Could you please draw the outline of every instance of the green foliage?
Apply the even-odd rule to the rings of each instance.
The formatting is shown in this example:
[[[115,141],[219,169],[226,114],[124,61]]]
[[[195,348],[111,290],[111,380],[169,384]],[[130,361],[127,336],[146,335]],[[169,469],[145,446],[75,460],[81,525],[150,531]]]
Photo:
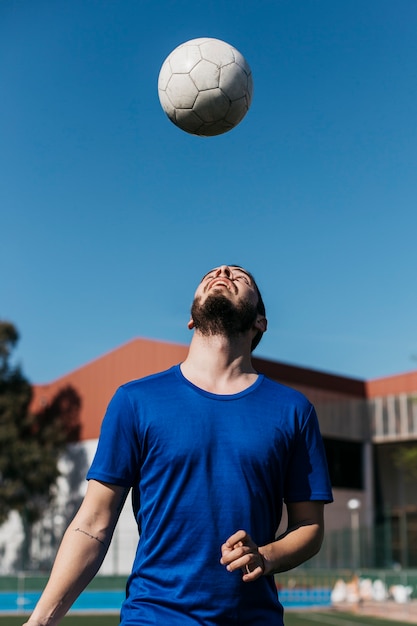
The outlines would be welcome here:
[[[417,478],[417,444],[405,444],[397,447],[394,454],[394,461],[396,465],[402,469],[409,478],[413,479]]]
[[[80,399],[74,390],[68,388],[61,390],[54,400],[40,412],[35,414],[30,412],[30,405],[32,397],[32,388],[22,373],[19,366],[11,366],[10,361],[11,353],[19,338],[18,332],[11,323],[0,321],[0,524],[4,522],[12,510],[18,511],[27,532],[35,521],[39,519],[53,496],[53,488],[59,475],[58,462],[59,456],[67,443],[78,439],[80,427],[79,420]]]
[[[19,478],[21,458],[25,456],[23,452],[24,441],[29,439],[30,431],[28,421],[28,409],[32,395],[31,386],[24,377],[19,367],[12,367],[9,362],[11,353],[19,338],[17,331],[12,324],[5,322],[0,322],[0,523],[4,522],[11,510],[18,508],[24,499],[23,494],[24,486]]]

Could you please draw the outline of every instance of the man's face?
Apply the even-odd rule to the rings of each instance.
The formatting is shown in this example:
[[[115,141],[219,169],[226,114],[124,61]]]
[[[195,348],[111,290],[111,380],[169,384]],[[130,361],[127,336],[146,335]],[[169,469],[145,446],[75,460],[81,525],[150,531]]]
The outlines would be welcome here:
[[[191,313],[192,321],[192,326],[204,335],[220,335],[232,337],[248,331],[253,327],[258,315],[257,309],[258,297],[256,289],[251,277],[244,269],[236,266],[220,266],[207,273],[203,278],[196,291]]]
[[[257,292],[253,281],[249,273],[241,267],[224,265],[213,269],[203,277],[195,293],[195,297],[200,297],[204,300],[208,295],[216,292],[225,294],[236,299],[242,298],[248,299],[257,304],[258,300]]]

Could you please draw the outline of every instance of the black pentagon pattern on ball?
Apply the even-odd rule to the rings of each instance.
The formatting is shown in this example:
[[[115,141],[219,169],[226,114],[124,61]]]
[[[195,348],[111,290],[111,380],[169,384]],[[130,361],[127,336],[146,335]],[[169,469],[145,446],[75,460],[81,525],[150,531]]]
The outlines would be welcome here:
[[[200,38],[181,44],[167,57],[161,69],[158,82],[158,89],[161,105],[170,120],[181,129],[189,133],[202,136],[212,136],[224,133],[235,127],[245,116],[251,104],[253,87],[251,70],[243,56],[232,46],[216,39]]]

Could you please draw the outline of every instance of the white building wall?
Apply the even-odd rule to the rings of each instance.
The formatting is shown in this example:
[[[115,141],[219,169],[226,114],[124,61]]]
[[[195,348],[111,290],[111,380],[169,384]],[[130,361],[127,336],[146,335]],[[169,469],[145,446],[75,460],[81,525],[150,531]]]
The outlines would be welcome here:
[[[13,512],[9,516],[7,522],[0,526],[0,575],[8,574],[15,568],[20,568],[20,564],[16,562],[19,553],[19,549],[23,541],[23,532],[19,517],[17,513]]]
[[[130,496],[128,496],[114,533],[112,541],[99,573],[109,575],[122,574],[124,575],[130,572],[137,546],[138,540],[138,532],[132,509]],[[97,440],[89,440],[80,444],[85,452],[85,465],[83,473],[84,477],[80,485],[78,493],[80,498],[84,495],[87,485],[85,478],[85,474],[93,459],[97,445]],[[63,507],[71,495],[68,488],[68,480],[62,477],[59,489],[60,499]],[[71,458],[68,464],[68,459],[62,466],[63,473],[68,477],[68,471],[71,467]],[[76,452],[76,446],[72,446],[72,453]],[[62,529],[63,532],[69,520],[65,520],[65,525]]]
[[[40,572],[49,571],[65,529],[77,511],[87,488],[85,476],[93,458],[97,444],[97,439],[69,445],[68,451],[61,459],[59,465],[62,475],[58,480],[54,504],[46,511],[42,520],[34,526],[33,532],[31,564],[22,564],[19,560],[19,553],[24,537],[19,515],[13,511],[6,523],[0,526],[0,574],[8,574],[22,569]],[[111,545],[100,570],[100,574],[128,574],[134,559],[138,538],[138,533],[131,506],[130,498],[128,498],[120,517]]]

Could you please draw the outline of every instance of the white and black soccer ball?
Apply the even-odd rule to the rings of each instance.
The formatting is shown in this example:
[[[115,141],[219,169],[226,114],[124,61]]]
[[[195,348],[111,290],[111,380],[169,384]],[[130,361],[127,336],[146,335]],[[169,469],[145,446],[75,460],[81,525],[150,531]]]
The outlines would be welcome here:
[[[228,43],[215,38],[199,38],[185,42],[173,50],[164,62],[159,73],[158,90],[161,105],[170,120],[181,129],[189,133],[202,136],[212,136],[224,133],[234,128],[245,116],[250,106],[253,92],[253,82],[250,67],[241,53]]]

